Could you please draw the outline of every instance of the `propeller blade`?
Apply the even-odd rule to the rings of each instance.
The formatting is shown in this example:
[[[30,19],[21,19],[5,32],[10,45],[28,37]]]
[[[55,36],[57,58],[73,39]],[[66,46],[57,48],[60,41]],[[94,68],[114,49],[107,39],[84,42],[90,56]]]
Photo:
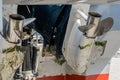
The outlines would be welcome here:
[[[112,18],[110,17],[107,18],[102,20],[100,23],[99,27],[100,27],[98,32],[97,35],[98,36],[99,36],[107,32],[112,28],[113,24],[114,23]]]
[[[24,26],[22,27],[24,27],[36,20],[36,18],[28,18],[24,20]]]
[[[114,22],[113,23],[113,19],[110,17],[107,18],[101,21],[101,25],[104,29],[104,33],[108,32],[112,27]]]
[[[91,25],[86,25],[78,27],[79,30],[84,33],[86,31],[90,29],[95,25],[93,24],[89,24]]]

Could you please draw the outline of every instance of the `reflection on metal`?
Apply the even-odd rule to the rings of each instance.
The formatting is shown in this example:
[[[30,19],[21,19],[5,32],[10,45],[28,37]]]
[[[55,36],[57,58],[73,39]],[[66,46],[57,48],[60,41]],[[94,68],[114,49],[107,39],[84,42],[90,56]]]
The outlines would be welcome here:
[[[19,40],[23,38],[23,27],[29,24],[35,20],[35,18],[31,18],[25,19],[24,16],[17,14],[11,14],[9,17],[9,22],[7,22],[7,21],[3,16],[3,31],[1,32],[4,32],[0,34],[9,42],[12,43],[19,43]]]
[[[33,64],[33,69],[34,73],[37,73],[39,60],[40,56],[41,53],[42,55],[43,45],[44,40],[42,36],[41,34],[40,36],[40,34],[36,32],[36,33],[33,34],[31,42],[33,47],[36,49],[36,58],[32,61],[34,61]],[[34,54],[34,53],[33,52],[33,54]]]
[[[113,23],[113,19],[110,17],[107,18],[101,21],[101,15],[99,13],[93,12],[89,12],[89,16],[87,20],[87,24],[85,26],[81,26],[80,25],[79,30],[83,32],[85,36],[91,38],[95,38],[96,36],[100,36],[105,33],[109,31],[112,27]]]
[[[85,32],[85,35],[88,37],[92,37],[93,38],[97,36],[98,31],[100,28],[100,26],[98,26],[101,19],[101,15],[97,13],[93,12],[89,12],[89,16],[87,22],[87,24],[85,25],[93,25],[90,29]],[[91,26],[89,26],[89,27],[90,27]]]
[[[21,15],[15,14],[13,14],[9,16],[10,18],[9,19],[8,30],[6,30],[6,37],[8,41],[18,43],[19,38],[22,38],[23,27],[22,29],[24,22],[24,17]]]

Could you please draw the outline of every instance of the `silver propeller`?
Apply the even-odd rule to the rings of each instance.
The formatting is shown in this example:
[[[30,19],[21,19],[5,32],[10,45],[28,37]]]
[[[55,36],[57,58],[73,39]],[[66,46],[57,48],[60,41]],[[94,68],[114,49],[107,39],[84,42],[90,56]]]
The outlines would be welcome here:
[[[114,23],[113,18],[110,17],[106,18],[99,22],[98,28],[99,27],[97,31],[95,32],[97,32],[96,35],[96,36],[100,36],[107,32],[112,28],[113,24]],[[78,29],[82,32],[84,33],[89,30],[93,28],[94,26],[94,24],[90,24],[88,25],[80,26]]]

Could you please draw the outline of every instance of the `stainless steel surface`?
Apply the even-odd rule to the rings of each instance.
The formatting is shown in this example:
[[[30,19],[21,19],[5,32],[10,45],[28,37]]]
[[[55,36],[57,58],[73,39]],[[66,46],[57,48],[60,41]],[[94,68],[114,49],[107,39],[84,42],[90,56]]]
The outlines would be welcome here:
[[[38,67],[40,56],[41,56],[43,51],[43,46],[44,40],[42,36],[43,35],[41,35],[37,32],[33,34],[32,38],[31,42],[32,40],[32,45],[36,51],[33,52],[33,55],[35,55],[35,59],[34,57],[33,62],[34,60],[33,65],[33,72],[36,73],[37,73]]]
[[[23,76],[22,77],[22,79],[29,80],[33,80],[33,78],[35,78],[37,76],[38,72],[38,67],[41,54],[42,56],[43,48],[44,40],[42,36],[42,35],[37,32],[33,33],[35,34],[30,35],[30,40],[31,38],[30,42],[28,42],[30,41],[26,42],[30,44],[24,46],[26,49],[25,53],[23,54],[25,54],[24,59],[23,66],[22,64],[22,69],[19,69],[23,71],[19,71],[22,72],[22,75],[21,73],[19,74]]]
[[[95,38],[96,36],[100,36],[107,32],[112,28],[113,24],[114,23],[113,18],[109,17],[102,20],[101,19],[101,15],[95,12],[89,12],[89,15],[87,20],[87,24],[79,27],[79,30],[83,32],[85,36],[91,38]]]
[[[7,40],[11,42],[17,43],[19,39],[22,39],[23,28],[24,20],[25,19],[22,15],[16,14],[12,14],[9,16],[9,20],[8,29],[6,33]]]
[[[41,54],[42,54],[44,41],[43,37],[39,33],[32,29],[32,27],[28,28],[31,29],[29,34],[26,33],[30,31],[28,30],[23,31],[23,29],[27,27],[27,25],[34,21],[35,19],[36,18],[31,18],[25,19],[24,16],[17,14],[11,14],[9,17],[9,22],[7,22],[7,21],[3,16],[3,32],[2,30],[1,35],[10,43],[16,43],[16,47],[17,46],[21,47],[21,51],[24,55],[24,59],[22,64],[19,68],[15,75],[20,77],[15,77],[16,80],[16,78],[21,79],[30,80],[34,80],[37,75],[36,76],[38,69],[39,59]],[[34,26],[33,24],[32,26]],[[20,42],[20,46],[19,44]],[[35,32],[32,32],[33,31]]]
[[[8,42],[17,44],[20,43],[20,39],[21,41],[24,37],[25,36],[23,32],[23,27],[24,27],[33,22],[33,20],[34,22],[36,18],[29,18],[25,19],[24,16],[17,14],[12,14],[9,16],[9,20],[7,23],[7,21],[3,16],[3,29],[1,33],[1,34]]]
[[[86,26],[87,25],[93,25],[94,26],[85,32],[87,34],[84,34],[88,37],[89,37],[93,38],[96,37],[98,32],[100,28],[99,24],[100,26],[99,22],[100,24],[101,16],[99,13],[93,12],[89,12],[89,16],[87,22]],[[91,26],[89,26],[89,27],[90,27]]]

